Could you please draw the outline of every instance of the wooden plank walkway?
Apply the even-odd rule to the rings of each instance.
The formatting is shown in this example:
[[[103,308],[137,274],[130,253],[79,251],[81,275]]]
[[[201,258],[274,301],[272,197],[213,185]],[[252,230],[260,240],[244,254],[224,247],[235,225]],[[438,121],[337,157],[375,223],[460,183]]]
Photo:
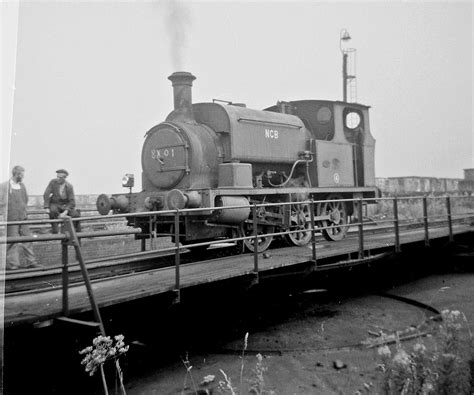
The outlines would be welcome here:
[[[143,272],[98,280],[92,282],[95,297],[100,307],[104,307],[175,290],[175,266]],[[5,295],[4,326],[8,327],[23,323],[29,323],[62,316],[62,287],[37,291]],[[253,274],[253,253],[187,264],[180,267],[180,280],[181,288],[185,288]],[[270,250],[268,260],[259,255],[259,271],[263,273],[284,267],[310,262],[312,258],[311,244],[305,247],[294,247]],[[356,236],[352,236],[340,242],[326,242],[317,244],[317,258],[339,257],[344,261],[350,253],[358,252],[358,240]],[[70,315],[91,310],[84,284],[70,286],[69,292]],[[364,250],[394,250],[394,233],[381,233],[383,234],[364,235]],[[424,240],[423,228],[400,233],[400,245]],[[430,241],[448,236],[448,229],[442,228],[430,229]],[[453,235],[474,232],[474,227],[466,225],[455,225],[453,229]]]

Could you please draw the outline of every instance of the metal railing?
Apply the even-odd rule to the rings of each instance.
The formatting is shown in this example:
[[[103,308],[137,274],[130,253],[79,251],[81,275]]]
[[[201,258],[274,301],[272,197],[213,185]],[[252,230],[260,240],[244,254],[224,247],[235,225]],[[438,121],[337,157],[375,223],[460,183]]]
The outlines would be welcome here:
[[[406,225],[422,225],[424,232],[424,245],[428,247],[430,243],[430,225],[447,225],[449,242],[454,242],[453,221],[457,219],[473,220],[474,216],[474,196],[462,196],[426,197],[392,197],[361,199],[308,200],[279,203],[252,204],[248,223],[252,225],[252,235],[229,238],[224,242],[241,243],[248,239],[254,242],[253,261],[253,274],[257,283],[259,279],[259,256],[263,251],[258,250],[259,238],[280,236],[311,232],[311,258],[314,270],[318,269],[316,232],[333,229],[335,225],[342,228],[357,227],[358,260],[364,260],[366,256],[364,235],[363,206],[368,203],[383,205],[389,214],[375,222],[379,225],[388,223],[394,234],[394,253],[401,252],[400,227]],[[118,218],[148,218],[150,234],[152,240],[158,237],[154,227],[160,217],[173,218],[173,235],[166,234],[174,237],[174,246],[160,249],[160,252],[174,252],[176,301],[180,300],[180,279],[181,253],[194,247],[209,246],[223,243],[223,239],[182,245],[180,241],[181,216],[203,212],[249,208],[249,206],[223,206],[225,207],[202,208],[133,213],[116,214],[104,216],[90,216],[75,218],[67,217],[55,220],[33,219],[24,221],[0,222],[0,228],[13,225],[32,224],[47,224],[58,223],[63,225],[63,233],[33,236],[1,237],[0,243],[42,242],[47,241],[61,241],[62,249],[62,308],[64,317],[69,315],[69,270],[68,247],[73,245],[79,262],[93,311],[97,322],[103,327],[98,306],[94,297],[85,262],[82,256],[80,239],[122,235],[135,235],[142,232],[138,228],[127,228],[115,230],[76,233],[73,223],[101,220],[105,221]],[[305,228],[301,229],[259,234],[258,229],[259,221],[258,208],[284,207],[282,206],[307,205],[309,209],[309,222]],[[319,204],[332,202],[355,203],[356,222],[324,226],[315,214]],[[400,203],[421,200],[421,214],[404,220],[400,218]],[[467,199],[466,211],[459,213],[453,213],[453,200]],[[441,214],[435,212],[429,215],[430,202],[438,210],[442,206]]]

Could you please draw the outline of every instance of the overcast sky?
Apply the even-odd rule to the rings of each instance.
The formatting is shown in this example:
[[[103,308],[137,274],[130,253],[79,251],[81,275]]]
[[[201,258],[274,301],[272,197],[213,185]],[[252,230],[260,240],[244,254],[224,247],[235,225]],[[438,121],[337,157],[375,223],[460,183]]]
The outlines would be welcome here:
[[[190,71],[197,77],[193,89],[193,101],[200,102],[216,98],[246,103],[248,107],[260,109],[273,105],[278,100],[321,99],[342,100],[340,30],[346,28],[351,36],[350,46],[357,49],[357,101],[371,106],[371,129],[376,141],[376,177],[407,176],[463,177],[462,168],[474,167],[472,114],[473,62],[473,40],[472,2],[302,2],[286,1],[276,2],[250,1],[228,2],[21,2],[19,8],[10,164],[22,164],[27,170],[25,182],[31,194],[41,194],[57,168],[66,168],[77,193],[121,192],[121,176],[133,172],[139,180],[141,176],[141,148],[145,132],[166,117],[173,105],[171,84],[166,78],[176,70]]]

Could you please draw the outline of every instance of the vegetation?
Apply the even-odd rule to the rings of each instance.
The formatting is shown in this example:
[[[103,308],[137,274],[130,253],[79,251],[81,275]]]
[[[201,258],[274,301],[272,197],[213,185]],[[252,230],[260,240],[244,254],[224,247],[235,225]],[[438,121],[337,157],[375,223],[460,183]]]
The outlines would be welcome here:
[[[473,339],[464,314],[458,311],[443,310],[441,314],[441,320],[433,326],[425,341],[419,340],[409,346],[403,340],[414,339],[412,335],[403,336],[399,333],[394,336],[384,335],[370,346],[378,346],[378,356],[382,359],[379,365],[382,375],[379,389],[364,384],[366,393],[381,393],[389,395],[429,394],[471,394],[471,366],[473,358]],[[247,358],[246,354],[249,334],[245,336],[238,370],[233,376],[221,369],[216,372],[203,377],[201,381],[195,380],[192,373],[192,367],[187,354],[182,361],[186,371],[181,394],[219,394],[242,395],[246,393],[255,395],[274,394],[274,391],[267,389],[265,375],[267,368],[264,363],[264,357],[257,353],[255,364],[249,376],[245,377]],[[104,392],[108,394],[103,365],[108,361],[114,361],[121,390],[124,395],[123,375],[118,362],[119,357],[128,351],[123,335],[113,337],[99,336],[93,340],[93,344],[79,352],[85,356],[81,363],[92,377],[97,370],[101,372]],[[394,341],[394,346],[387,345]]]
[[[187,385],[188,376],[192,384],[192,392],[187,392],[187,394],[215,394],[213,393],[235,395],[240,394],[244,394],[247,388],[249,394],[262,395],[270,395],[276,392],[266,389],[265,383],[264,374],[267,369],[264,365],[263,361],[263,357],[260,353],[256,355],[256,364],[252,372],[252,377],[244,381],[245,353],[247,348],[249,335],[247,332],[244,338],[244,345],[242,353],[240,357],[241,360],[239,376],[239,387],[233,384],[231,376],[227,374],[224,370],[219,369],[219,374],[223,378],[216,383],[216,375],[206,375],[197,387],[192,376],[191,371],[192,367],[188,359],[187,355],[183,362],[186,369],[186,374],[182,394],[188,388]]]
[[[465,316],[458,311],[444,310],[442,314],[442,322],[434,336],[435,342],[431,352],[423,342],[416,342],[411,349],[403,347],[398,340],[393,351],[386,345],[379,347],[378,352],[382,359],[380,367],[383,373],[382,391],[386,394],[469,394],[471,389],[471,376],[469,360],[472,356],[472,336],[469,331],[469,336],[462,336],[463,324],[467,322]]]
[[[124,343],[124,335],[118,335],[111,339],[110,336],[104,336],[100,335],[93,339],[93,345],[85,348],[78,353],[86,356],[81,361],[81,365],[85,365],[85,370],[92,377],[98,369],[100,370],[104,392],[107,395],[108,393],[108,388],[105,376],[104,365],[107,361],[112,361],[115,363],[115,367],[122,394],[126,394],[123,382],[123,373],[120,367],[119,361],[119,357],[127,352],[130,347]]]

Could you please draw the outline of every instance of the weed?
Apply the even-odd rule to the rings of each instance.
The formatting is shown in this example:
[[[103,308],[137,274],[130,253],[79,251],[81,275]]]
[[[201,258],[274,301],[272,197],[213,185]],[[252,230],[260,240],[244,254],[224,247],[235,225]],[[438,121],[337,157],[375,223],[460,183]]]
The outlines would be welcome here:
[[[233,384],[231,376],[226,373],[223,369],[218,369],[222,378],[215,386],[215,375],[208,375],[204,377],[199,386],[199,389],[196,388],[191,372],[192,367],[187,357],[183,362],[186,369],[186,374],[183,386],[182,395],[186,389],[187,378],[190,377],[193,384],[193,390],[192,394],[210,394],[214,393],[214,390],[221,394],[228,394],[230,395],[245,394],[244,381],[250,384],[248,391],[249,394],[263,395],[265,394],[270,395],[275,393],[265,389],[265,385],[264,374],[267,370],[263,362],[263,356],[260,354],[255,355],[257,359],[255,367],[252,371],[253,376],[251,378],[244,380],[245,354],[248,344],[248,334],[247,332],[244,338],[244,343],[242,353],[240,357],[241,361],[240,366],[240,386],[238,387]]]
[[[382,391],[387,394],[470,394],[470,372],[469,359],[471,358],[470,349],[471,336],[467,342],[461,335],[461,329],[466,319],[464,315],[458,311],[445,310],[441,313],[443,319],[434,338],[435,346],[433,351],[428,351],[427,347],[420,342],[415,343],[411,350],[406,349],[397,341],[394,352],[386,345],[378,348],[378,353],[383,363],[379,365],[383,373]]]
[[[123,382],[123,372],[120,367],[119,361],[119,357],[127,352],[130,347],[124,343],[124,335],[117,335],[113,339],[109,336],[100,335],[93,339],[93,345],[85,348],[78,353],[85,356],[80,363],[85,366],[85,371],[89,373],[90,376],[94,375],[98,368],[100,370],[105,394],[108,394],[108,388],[105,377],[103,366],[107,361],[113,360],[114,362],[122,393],[126,394]]]
[[[254,375],[255,377],[253,381],[249,392],[258,395],[263,394],[268,392],[264,390],[265,385],[264,376],[264,372],[269,368],[266,368],[263,364],[263,357],[259,352],[256,357],[257,357],[257,361],[256,366],[254,370]]]
[[[242,351],[241,360],[240,380],[240,388],[242,392],[243,375],[244,365],[244,360],[245,352],[247,348],[248,344],[248,339],[249,333],[247,332],[244,338],[244,346]]]
[[[186,374],[183,385],[183,392],[186,387],[187,389],[187,381],[188,377],[189,377],[192,383],[195,394],[197,391],[196,386],[191,372],[192,368],[192,366],[190,363],[188,356],[187,352],[184,359],[182,359],[183,365],[184,365],[186,370]]]
[[[226,375],[226,373],[221,369],[219,369],[224,378],[224,381],[219,381],[218,390],[220,393],[227,394],[235,395],[237,394],[236,390],[233,386],[230,377]]]

